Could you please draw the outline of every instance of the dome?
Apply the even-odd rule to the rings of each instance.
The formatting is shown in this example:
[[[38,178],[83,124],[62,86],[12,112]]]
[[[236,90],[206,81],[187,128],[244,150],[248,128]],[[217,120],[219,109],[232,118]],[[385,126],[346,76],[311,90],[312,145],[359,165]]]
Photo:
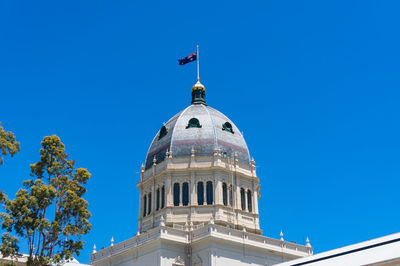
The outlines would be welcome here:
[[[246,164],[250,164],[249,150],[241,132],[232,121],[220,112],[206,105],[204,102],[195,103],[191,105],[171,118],[168,122],[163,125],[153,140],[147,153],[146,160],[145,169],[152,167],[154,156],[159,164],[164,159],[167,151],[172,151],[172,158],[191,157],[191,150],[194,149],[196,156],[212,156],[214,153],[214,148],[219,148],[222,154],[231,157],[237,152],[239,162]],[[201,90],[205,90],[203,85]]]

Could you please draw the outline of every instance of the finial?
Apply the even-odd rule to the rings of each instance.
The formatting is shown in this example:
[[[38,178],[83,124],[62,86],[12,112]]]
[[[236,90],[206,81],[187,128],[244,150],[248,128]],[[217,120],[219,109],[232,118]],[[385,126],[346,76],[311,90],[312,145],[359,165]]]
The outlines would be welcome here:
[[[284,241],[283,234],[282,230],[281,229],[280,236],[280,240],[283,241]]]
[[[312,248],[311,247],[311,245],[308,237],[307,235],[306,243],[306,247]]]
[[[141,167],[141,171],[143,172],[145,168],[144,164],[142,162]]]
[[[167,148],[165,155],[166,158],[170,157],[169,156],[169,150]]]
[[[157,160],[155,155],[154,157],[153,160],[153,165],[156,165]]]
[[[254,157],[252,157],[250,163],[251,161],[251,163],[254,167],[255,163]]]
[[[194,157],[195,156],[195,152],[194,147],[192,147],[191,152],[191,156]]]
[[[110,246],[114,246],[114,240],[112,236],[111,241],[111,242]]]
[[[96,245],[94,243],[92,254],[96,253]]]
[[[215,146],[214,146],[213,150],[213,154],[215,157],[218,153],[218,148]]]

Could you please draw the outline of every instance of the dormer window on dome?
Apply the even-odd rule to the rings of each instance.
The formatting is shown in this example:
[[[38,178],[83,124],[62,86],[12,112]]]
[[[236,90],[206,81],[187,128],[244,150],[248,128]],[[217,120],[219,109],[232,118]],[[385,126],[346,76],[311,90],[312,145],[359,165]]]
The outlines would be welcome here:
[[[160,130],[159,136],[158,138],[159,140],[165,136],[166,134],[167,136],[168,130],[166,126],[162,126]]]
[[[186,129],[191,128],[201,128],[202,126],[200,124],[199,120],[196,118],[191,118],[189,121],[187,127],[186,125]]]
[[[222,130],[225,131],[229,132],[233,134],[234,134],[234,132],[232,126],[229,122],[227,122],[222,125]]]

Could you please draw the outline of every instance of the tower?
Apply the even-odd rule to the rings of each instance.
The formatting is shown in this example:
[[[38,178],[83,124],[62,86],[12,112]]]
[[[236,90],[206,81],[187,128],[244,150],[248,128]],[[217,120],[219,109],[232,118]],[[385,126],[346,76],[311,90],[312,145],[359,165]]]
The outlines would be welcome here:
[[[144,232],[159,225],[162,215],[167,226],[182,226],[186,224],[196,225],[209,222],[212,218],[216,224],[238,229],[245,227],[247,231],[261,234],[258,215],[259,180],[256,174],[256,167],[250,157],[248,148],[241,132],[231,120],[223,114],[207,105],[205,99],[205,87],[199,81],[191,88],[192,98],[191,105],[174,116],[162,126],[154,138],[147,153],[145,166],[141,170],[138,186],[140,193],[140,208],[138,222],[140,232]]]
[[[117,244],[112,241],[110,246],[99,251],[94,250],[91,259],[91,265],[159,265],[174,266],[257,265],[271,265],[297,258],[312,255],[312,247],[284,241],[282,231],[280,240],[262,236],[259,221],[258,201],[260,188],[254,160],[250,156],[249,150],[241,132],[231,120],[220,112],[208,106],[205,99],[206,88],[198,81],[191,89],[192,99],[190,105],[163,124],[155,136],[147,153],[146,160],[140,171],[140,179],[137,184],[139,197],[138,231],[134,237]]]

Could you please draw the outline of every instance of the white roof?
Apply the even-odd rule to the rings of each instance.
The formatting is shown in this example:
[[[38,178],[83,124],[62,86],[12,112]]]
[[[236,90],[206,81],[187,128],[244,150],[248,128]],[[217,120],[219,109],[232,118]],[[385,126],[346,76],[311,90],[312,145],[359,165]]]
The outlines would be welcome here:
[[[344,247],[324,252],[311,256],[290,261],[278,264],[279,266],[316,265],[366,265],[384,262],[391,263],[390,265],[400,265],[400,233],[389,235]]]

